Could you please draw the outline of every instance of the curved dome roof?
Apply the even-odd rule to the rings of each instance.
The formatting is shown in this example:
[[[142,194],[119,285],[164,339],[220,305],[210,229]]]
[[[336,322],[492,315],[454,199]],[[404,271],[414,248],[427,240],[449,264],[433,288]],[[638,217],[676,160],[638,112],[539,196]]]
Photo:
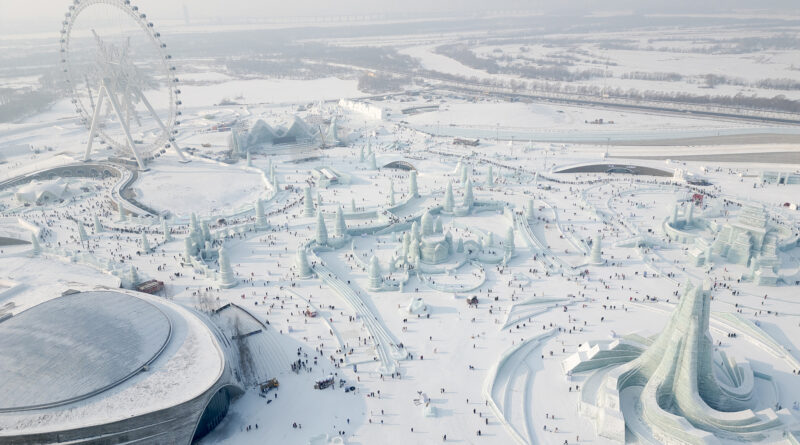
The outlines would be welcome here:
[[[110,291],[94,291],[77,293],[49,300],[0,323],[0,401],[0,412],[62,405],[89,397],[115,386],[140,372],[144,366],[155,360],[169,343],[172,330],[171,320],[156,305],[127,294]]]

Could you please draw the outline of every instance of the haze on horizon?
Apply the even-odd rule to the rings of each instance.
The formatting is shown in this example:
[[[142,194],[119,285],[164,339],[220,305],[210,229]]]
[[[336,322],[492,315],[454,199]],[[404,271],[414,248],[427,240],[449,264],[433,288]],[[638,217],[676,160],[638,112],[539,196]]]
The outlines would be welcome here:
[[[796,16],[800,11],[796,0],[763,0],[754,5],[750,0],[711,0],[700,2],[689,0],[609,0],[601,3],[593,0],[566,0],[562,1],[524,0],[496,0],[488,4],[483,0],[450,0],[434,2],[423,0],[407,0],[403,2],[360,0],[341,0],[334,2],[315,0],[300,0],[292,2],[267,2],[247,0],[208,0],[174,1],[140,0],[135,3],[159,21],[181,21],[185,20],[184,5],[189,19],[196,22],[235,23],[261,21],[291,17],[322,17],[356,15],[383,15],[388,17],[417,16],[467,15],[499,11],[527,11],[547,14],[584,16],[589,14],[620,13],[642,14],[653,13],[669,14],[728,13],[752,10],[763,14],[778,13]],[[70,0],[0,0],[0,35],[32,33],[58,29],[64,13],[70,4]]]

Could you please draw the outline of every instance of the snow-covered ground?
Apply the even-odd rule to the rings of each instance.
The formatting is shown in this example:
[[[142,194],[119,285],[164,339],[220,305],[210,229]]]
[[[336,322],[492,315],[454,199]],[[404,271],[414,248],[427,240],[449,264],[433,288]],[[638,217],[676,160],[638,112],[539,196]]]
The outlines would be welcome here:
[[[800,213],[783,203],[799,205],[800,185],[761,183],[761,172],[797,173],[797,163],[634,160],[635,156],[658,154],[718,154],[791,151],[793,146],[773,144],[702,147],[615,147],[613,140],[668,139],[736,134],[797,132],[793,127],[554,105],[479,100],[431,90],[426,100],[400,94],[376,103],[393,111],[391,119],[379,122],[331,105],[313,110],[329,120],[335,115],[342,132],[352,136],[348,145],[309,150],[312,159],[301,159],[297,145],[252,149],[250,168],[243,159],[225,155],[228,133],[209,130],[216,124],[239,118],[252,125],[257,118],[290,118],[299,105],[359,95],[355,80],[234,80],[214,74],[192,76],[197,84],[184,87],[185,121],[176,137],[181,145],[198,149],[190,162],[181,164],[171,152],[153,161],[131,187],[138,202],[172,215],[166,222],[175,238],[166,242],[157,217],[121,220],[109,194],[116,180],[86,180],[87,190],[46,206],[12,206],[12,187],[0,194],[1,216],[20,218],[44,230],[40,242],[46,255],[32,258],[32,245],[0,247],[0,277],[27,285],[26,292],[0,292],[0,311],[16,314],[71,287],[119,286],[116,267],[136,266],[140,278],[165,281],[165,298],[201,311],[196,292],[207,290],[217,303],[236,302],[280,332],[280,348],[307,364],[297,372],[287,369],[277,375],[281,388],[260,398],[257,388],[248,388],[219,427],[201,444],[326,444],[325,435],[353,444],[446,442],[507,444],[519,430],[526,443],[609,443],[577,409],[583,377],[565,375],[561,363],[583,344],[632,333],[656,335],[668,320],[686,280],[714,282],[711,331],[718,348],[772,375],[780,392],[762,396],[790,408],[800,397],[797,381],[800,309],[795,280],[800,280],[800,248],[789,243],[778,253],[783,284],[766,287],[741,278],[749,269],[717,257],[712,268],[692,266],[687,245],[668,240],[662,228],[678,196],[704,195],[696,215],[720,225],[736,219],[744,202],[763,203],[769,223],[796,237]],[[0,126],[0,142],[15,148],[3,153],[0,180],[80,160],[87,131],[67,119],[70,107],[61,104],[22,123]],[[183,258],[191,212],[196,213],[227,252],[238,285],[226,290]],[[412,268],[402,258],[403,234],[429,210],[464,251],[448,253],[445,262]],[[711,185],[695,186],[671,178],[602,173],[556,173],[563,167],[599,163],[646,166],[672,172],[679,169],[707,180]],[[306,215],[303,188],[312,187],[312,211],[322,211],[330,243],[306,251],[317,277],[298,279],[297,252],[317,236],[317,217]],[[428,45],[403,50],[433,69],[463,73],[464,68],[431,53]],[[762,326],[765,336],[726,336],[736,330],[718,316],[733,312]],[[403,281],[403,285],[373,292],[368,263],[375,254],[386,282]],[[410,171],[382,167],[393,161],[406,161],[417,170],[419,197],[410,196]],[[324,166],[342,175],[339,182],[324,187],[311,171]],[[589,264],[589,242],[601,234],[603,265]],[[334,236],[334,214],[341,206],[350,235]],[[577,140],[613,139],[607,144],[550,143],[551,138],[566,135]],[[440,105],[440,110],[407,116],[397,111],[426,103]],[[477,205],[465,211],[466,185],[457,167],[463,165]],[[261,198],[268,226],[255,229],[254,203]],[[454,146],[452,135],[481,137],[478,147]],[[336,372],[335,388],[315,391],[313,382]],[[452,186],[455,210],[442,212],[448,183]],[[631,239],[646,236],[656,241],[649,249],[637,249]],[[513,256],[503,259],[510,227],[514,237]],[[274,166],[278,191],[265,182],[270,165]],[[426,311],[409,313],[409,305],[421,297]],[[378,170],[359,157],[372,149]],[[771,338],[784,352],[767,349],[764,338]],[[199,259],[211,271],[219,267],[215,259]],[[141,233],[146,233],[153,252],[144,252]],[[213,106],[226,97],[243,105]],[[87,240],[80,239],[78,222],[88,230]],[[386,355],[386,351],[407,351],[408,357]],[[113,153],[100,151],[95,157],[102,160]],[[105,230],[94,231],[95,216]],[[533,199],[532,215],[523,209]],[[54,148],[32,152],[29,146]]]
[[[259,171],[243,169],[241,165],[234,166],[197,159],[192,162],[196,163],[189,169],[173,158],[152,166],[150,171],[141,173],[141,178],[132,189],[139,201],[159,211],[166,211],[180,218],[186,218],[193,212],[202,215],[237,213],[242,207],[252,206],[255,199],[268,197],[270,189]]]

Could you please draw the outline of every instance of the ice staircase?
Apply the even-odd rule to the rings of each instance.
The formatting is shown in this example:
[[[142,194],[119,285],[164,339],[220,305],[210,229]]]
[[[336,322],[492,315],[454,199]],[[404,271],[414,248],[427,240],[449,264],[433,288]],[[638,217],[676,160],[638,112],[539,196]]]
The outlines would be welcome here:
[[[532,445],[537,443],[532,420],[533,416],[532,408],[537,402],[533,394],[533,381],[535,374],[535,364],[539,359],[537,351],[542,344],[555,334],[556,330],[552,330],[527,340],[504,352],[498,361],[490,370],[484,383],[483,396],[488,402],[490,408],[518,444],[525,445]]]
[[[373,340],[378,357],[381,364],[380,373],[385,374],[392,374],[398,370],[398,361],[406,358],[408,354],[405,348],[400,347],[394,337],[372,310],[356,292],[333,272],[322,264],[321,259],[312,253],[315,258],[311,261],[313,270],[322,281],[344,300],[347,305],[355,312],[357,316],[364,324]]]

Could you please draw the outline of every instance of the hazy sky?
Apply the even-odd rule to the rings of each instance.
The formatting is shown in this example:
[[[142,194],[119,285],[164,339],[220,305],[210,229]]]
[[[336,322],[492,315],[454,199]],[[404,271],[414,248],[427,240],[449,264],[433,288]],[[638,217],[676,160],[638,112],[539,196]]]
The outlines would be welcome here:
[[[727,12],[739,8],[779,11],[800,12],[800,0],[586,0],[363,0],[133,0],[135,4],[156,21],[183,20],[183,5],[186,5],[191,19],[205,21],[209,20],[236,21],[246,18],[258,18],[297,16],[319,16],[386,13],[393,14],[406,11],[413,13],[445,13],[450,12],[465,13],[489,10],[527,10],[562,13],[569,12],[582,14],[593,11],[616,11],[627,10],[639,12]],[[35,32],[60,29],[60,21],[72,0],[0,0],[0,34]]]

